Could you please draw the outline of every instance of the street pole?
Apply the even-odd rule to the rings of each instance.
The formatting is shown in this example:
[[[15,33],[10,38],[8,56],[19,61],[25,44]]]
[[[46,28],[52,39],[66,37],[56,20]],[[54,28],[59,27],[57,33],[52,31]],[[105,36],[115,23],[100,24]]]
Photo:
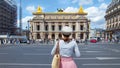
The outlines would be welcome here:
[[[20,25],[20,35],[22,35],[22,6],[21,8],[22,3],[21,0],[20,0],[19,13],[19,19],[20,23],[19,21]]]
[[[86,24],[87,27],[85,29],[86,36],[85,41],[86,46],[88,43],[88,39],[89,27],[88,28],[89,25],[87,21]]]
[[[29,23],[30,21],[28,19],[28,41],[29,39]]]

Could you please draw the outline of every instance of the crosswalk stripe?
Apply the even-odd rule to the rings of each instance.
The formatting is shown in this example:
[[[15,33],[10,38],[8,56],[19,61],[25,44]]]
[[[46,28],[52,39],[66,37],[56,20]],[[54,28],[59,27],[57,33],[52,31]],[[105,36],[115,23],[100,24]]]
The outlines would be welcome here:
[[[37,64],[25,63],[0,63],[0,65],[14,65],[27,66],[50,66],[52,64]]]
[[[114,66],[119,65],[120,67],[120,63],[93,63],[91,64],[83,64],[81,65],[88,66],[97,66],[101,65],[105,66],[110,65],[108,66],[112,66],[116,65]]]

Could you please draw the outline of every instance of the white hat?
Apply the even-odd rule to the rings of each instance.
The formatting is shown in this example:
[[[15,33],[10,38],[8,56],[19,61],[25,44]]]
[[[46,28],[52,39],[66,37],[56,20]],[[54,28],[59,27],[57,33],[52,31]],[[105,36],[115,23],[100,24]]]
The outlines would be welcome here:
[[[72,31],[72,28],[68,26],[64,26],[61,31],[63,31],[61,32],[65,35],[70,35]]]

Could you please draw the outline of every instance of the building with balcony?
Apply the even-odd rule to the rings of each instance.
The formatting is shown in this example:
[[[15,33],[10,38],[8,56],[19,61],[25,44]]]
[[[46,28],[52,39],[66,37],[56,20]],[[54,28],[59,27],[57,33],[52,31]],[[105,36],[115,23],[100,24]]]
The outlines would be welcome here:
[[[48,39],[58,39],[62,38],[61,32],[61,28],[64,26],[68,26],[72,27],[73,31],[71,38],[72,37],[76,39],[85,40],[87,38],[89,38],[89,30],[90,26],[89,28],[90,21],[87,17],[87,13],[85,12],[84,11],[82,7],[82,5],[79,9],[79,11],[75,13],[68,13],[63,11],[65,10],[59,9],[58,8],[58,12],[48,13],[46,13],[42,12],[42,11],[41,7],[38,7],[36,12],[33,12],[33,17],[30,21],[29,19],[30,25],[30,38],[31,40]]]
[[[16,34],[17,24],[17,7],[15,3],[15,0],[0,0],[0,35],[5,35]]]
[[[112,38],[118,38],[119,37],[120,39],[120,0],[112,0],[112,1],[108,6],[107,8],[105,17],[106,21],[106,32],[107,34],[106,33],[107,39],[112,40]]]

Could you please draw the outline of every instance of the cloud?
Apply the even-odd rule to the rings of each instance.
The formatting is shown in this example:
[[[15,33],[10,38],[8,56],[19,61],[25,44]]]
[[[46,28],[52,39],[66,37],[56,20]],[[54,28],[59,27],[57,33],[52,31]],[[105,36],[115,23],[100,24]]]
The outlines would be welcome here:
[[[86,5],[93,4],[93,0],[57,0],[60,2],[58,3],[65,4],[75,4],[82,5]]]
[[[98,2],[104,2],[106,0],[98,0]]]
[[[103,28],[105,28],[103,25],[105,25],[105,19],[104,16],[105,16],[105,12],[107,8],[107,4],[103,3],[98,7],[93,6],[85,9],[86,12],[88,12],[88,18],[90,18],[91,21],[91,24],[92,26],[91,27],[97,27],[97,26],[99,27],[99,26],[102,27],[103,26]],[[91,13],[90,11],[92,11]],[[94,25],[94,26],[93,25]]]
[[[96,22],[100,20],[104,17],[105,12],[102,10],[101,10],[97,7],[96,7],[92,6],[94,7],[90,7],[84,10],[87,12],[88,12],[88,17],[93,21],[91,22]],[[90,12],[91,11],[93,12]]]
[[[31,13],[36,11],[37,9],[37,7],[33,6],[28,6],[27,5],[26,10]],[[45,9],[45,8],[40,6],[43,12]]]
[[[23,18],[22,19],[22,29],[26,29],[26,28],[28,25],[28,20],[32,19],[34,17],[32,16],[27,16]],[[18,20],[18,25],[17,25],[18,27],[20,23],[18,19],[17,22]]]
[[[99,9],[106,10],[107,8],[107,4],[103,3],[102,3],[99,8]]]
[[[35,11],[36,10],[35,6],[28,6],[27,5],[26,10],[31,13]]]
[[[105,28],[105,17],[104,19],[106,8],[107,10],[107,4],[103,3],[98,7],[94,6],[86,8],[84,11],[88,13],[87,17],[88,15],[88,19],[92,20],[91,21],[91,27],[94,28],[98,27],[103,28]],[[79,8],[72,7],[68,7],[63,11],[68,12],[78,12],[78,10]]]
[[[80,5],[86,5],[93,4],[93,0],[72,0],[72,3],[78,3]]]
[[[57,0],[60,2],[58,3],[65,4],[71,3],[71,0]]]
[[[65,12],[77,12],[78,10],[78,8],[71,7],[67,7],[64,11]]]
[[[99,25],[99,28],[101,28],[105,29],[106,27],[106,23],[102,23],[104,24]]]
[[[73,0],[72,3],[75,3],[79,0]]]

